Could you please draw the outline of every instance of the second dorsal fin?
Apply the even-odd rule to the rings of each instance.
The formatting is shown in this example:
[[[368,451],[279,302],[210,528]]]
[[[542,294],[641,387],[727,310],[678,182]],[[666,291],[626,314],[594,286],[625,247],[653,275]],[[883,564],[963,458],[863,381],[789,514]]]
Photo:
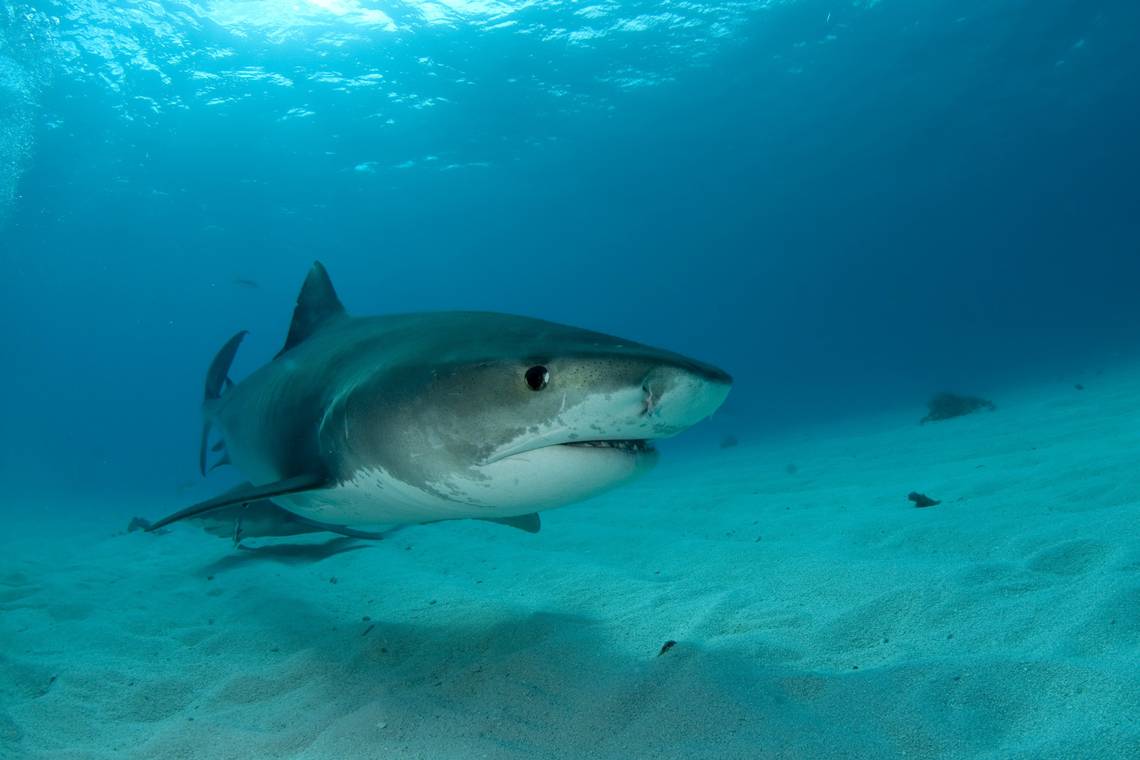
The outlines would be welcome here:
[[[325,268],[319,261],[315,260],[303,284],[297,300],[286,341],[278,356],[295,347],[327,324],[344,316],[346,312],[337,295]]]

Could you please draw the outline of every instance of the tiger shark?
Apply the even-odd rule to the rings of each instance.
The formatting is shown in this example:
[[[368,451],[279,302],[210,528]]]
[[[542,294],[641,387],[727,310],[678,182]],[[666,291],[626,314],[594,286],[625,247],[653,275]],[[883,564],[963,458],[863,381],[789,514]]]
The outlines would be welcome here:
[[[268,501],[315,529],[345,530],[461,519],[493,520],[531,531],[539,530],[538,512],[586,499],[633,479],[653,466],[659,456],[650,441],[675,436],[715,412],[731,389],[732,378],[720,368],[671,352],[604,334],[528,317],[488,312],[435,312],[353,318],[346,312],[322,263],[315,262],[302,285],[284,347],[272,360],[236,384],[228,373],[246,331],[238,332],[218,352],[207,371],[199,465],[205,474],[209,449],[220,453],[220,464],[233,464],[250,482],[152,523],[150,531],[186,518],[231,512]],[[221,439],[211,447],[211,430]]]

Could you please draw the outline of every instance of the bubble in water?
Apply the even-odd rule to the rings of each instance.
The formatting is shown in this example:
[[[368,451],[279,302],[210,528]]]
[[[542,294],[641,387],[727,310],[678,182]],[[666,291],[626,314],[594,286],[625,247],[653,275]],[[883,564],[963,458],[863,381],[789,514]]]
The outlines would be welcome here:
[[[6,223],[17,194],[20,179],[31,151],[32,129],[32,98],[26,74],[12,61],[0,55],[0,228]]]

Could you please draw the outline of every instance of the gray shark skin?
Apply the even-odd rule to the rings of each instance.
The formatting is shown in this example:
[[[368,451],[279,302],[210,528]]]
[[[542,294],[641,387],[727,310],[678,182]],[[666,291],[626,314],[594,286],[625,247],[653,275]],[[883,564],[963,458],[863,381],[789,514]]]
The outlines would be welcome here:
[[[651,467],[658,456],[648,441],[674,436],[712,414],[725,400],[733,381],[723,370],[678,354],[599,333],[527,317],[485,312],[441,312],[353,318],[346,313],[322,264],[316,262],[302,287],[284,349],[271,361],[235,385],[227,372],[245,332],[236,334],[219,352],[207,374],[201,463],[204,471],[209,432],[217,429],[224,444],[223,462],[235,465],[251,484],[157,520],[152,530],[184,518],[264,499],[309,520],[340,526],[374,526],[475,518],[511,523],[539,511],[577,502],[631,480]]]

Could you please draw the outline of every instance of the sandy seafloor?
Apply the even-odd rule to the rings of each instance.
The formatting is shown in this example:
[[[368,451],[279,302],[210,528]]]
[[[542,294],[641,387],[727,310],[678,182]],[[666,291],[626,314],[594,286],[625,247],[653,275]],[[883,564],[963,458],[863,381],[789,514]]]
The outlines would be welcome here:
[[[652,476],[603,498],[546,514],[540,535],[472,522],[416,527],[378,545],[348,540],[245,552],[187,525],[160,536],[124,533],[126,515],[162,513],[171,505],[92,504],[81,523],[38,517],[36,503],[4,506],[27,517],[8,521],[0,543],[0,756],[7,758],[810,758],[837,757],[1140,758],[1140,370],[1074,378],[995,399],[999,411],[920,427],[921,409],[753,440],[743,430],[736,448],[667,452]],[[905,498],[915,488],[944,501],[937,507],[916,510]]]

